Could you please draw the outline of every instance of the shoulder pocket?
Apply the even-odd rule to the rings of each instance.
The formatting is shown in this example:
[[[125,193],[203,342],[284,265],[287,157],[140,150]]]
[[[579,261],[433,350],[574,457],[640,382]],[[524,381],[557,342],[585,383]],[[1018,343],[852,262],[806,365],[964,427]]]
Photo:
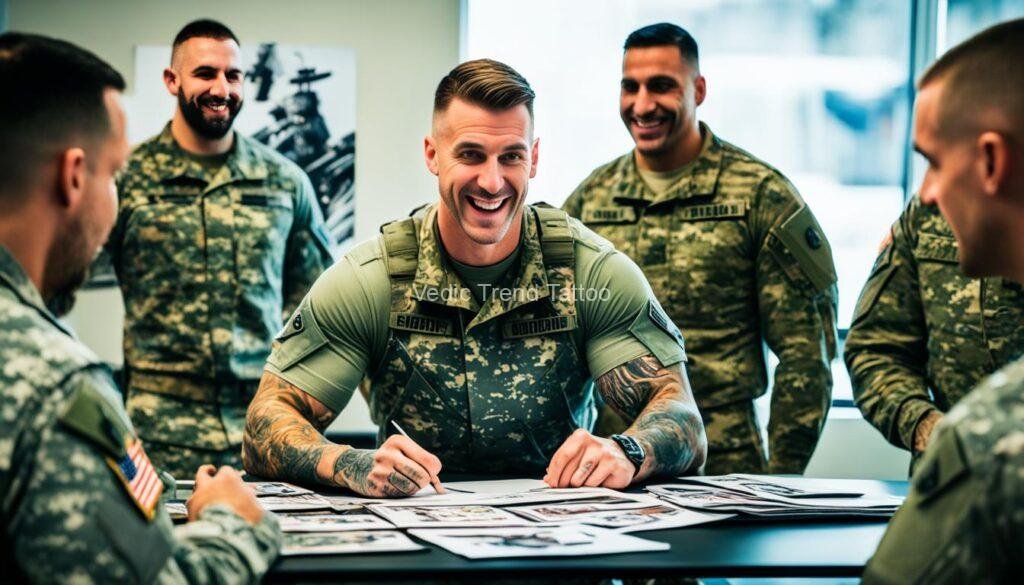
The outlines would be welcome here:
[[[791,278],[798,275],[790,269],[793,263],[784,252],[794,260],[799,270],[810,282],[817,293],[827,291],[837,281],[830,244],[808,206],[804,205],[781,225],[771,231],[775,239],[785,250],[775,249],[776,256]]]
[[[118,458],[124,454],[127,441],[133,435],[131,430],[100,393],[100,392],[86,383],[80,383],[74,391],[69,401],[59,416],[59,421],[73,432],[100,448],[108,456]]]
[[[970,469],[960,444],[959,436],[954,427],[946,427],[936,438],[936,443],[921,463],[920,469],[914,474],[913,485],[919,495],[923,507],[956,484],[961,479],[969,475]]]
[[[955,238],[927,233],[920,233],[914,251],[914,257],[921,261],[930,261],[955,264],[959,263],[958,245]]]
[[[328,343],[316,320],[311,309],[307,298],[299,306],[275,338],[269,362],[282,371],[287,370]]]
[[[630,333],[637,339],[660,361],[663,367],[686,361],[683,336],[679,330],[656,301],[650,300],[645,309],[638,314],[629,328]]]
[[[898,267],[892,263],[892,258],[894,251],[894,245],[889,244],[878,257],[870,275],[861,292],[856,305],[853,318],[853,323],[857,322],[861,317],[868,314],[875,305]]]

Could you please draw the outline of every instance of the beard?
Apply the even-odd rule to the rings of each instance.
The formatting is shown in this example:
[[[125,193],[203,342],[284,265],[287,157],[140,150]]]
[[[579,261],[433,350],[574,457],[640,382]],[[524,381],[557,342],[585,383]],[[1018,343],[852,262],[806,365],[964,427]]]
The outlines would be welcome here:
[[[184,95],[183,88],[179,87],[178,96],[178,103],[186,122],[195,132],[204,138],[212,140],[223,138],[231,128],[234,120],[241,108],[242,101],[232,98],[222,99],[207,95],[194,98],[190,100]],[[207,105],[216,105],[223,104],[227,105],[228,115],[225,119],[207,119],[203,113],[202,106]]]
[[[82,221],[78,220],[69,226],[61,233],[48,254],[44,279],[44,290],[47,296],[45,300],[47,308],[58,317],[66,315],[73,307],[77,290],[86,282],[92,262],[97,255],[95,247],[89,245],[85,227]]]

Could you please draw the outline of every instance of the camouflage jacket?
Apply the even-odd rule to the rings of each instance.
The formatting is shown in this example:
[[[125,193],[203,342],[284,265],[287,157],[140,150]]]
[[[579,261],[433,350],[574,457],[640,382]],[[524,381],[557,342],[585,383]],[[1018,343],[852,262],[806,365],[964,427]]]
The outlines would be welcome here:
[[[968,279],[959,270],[957,243],[950,228],[935,206],[923,206],[915,196],[891,229],[892,241],[882,249],[859,299],[845,348],[845,358],[850,374],[857,403],[866,418],[894,445],[911,450],[916,424],[932,410],[947,411],[987,375],[1024,353],[1024,293],[1019,285],[1000,278]]]
[[[174,530],[162,504],[133,497],[120,463],[136,438],[110,374],[94,354],[74,338],[45,307],[39,293],[7,250],[0,246],[0,394],[0,515],[3,531],[1,559],[14,581],[99,583],[120,582],[256,582],[277,556],[281,539],[276,520],[269,513],[254,527],[222,505],[212,506],[203,511],[199,520]]]
[[[1012,583],[1020,580],[1020,552],[1024,546],[1024,382],[1024,360],[1017,360],[992,375],[954,407],[936,429],[914,476],[908,498],[890,523],[877,551],[866,567],[863,583],[908,584]]]
[[[126,309],[124,342],[126,365],[133,371],[167,374],[185,374],[214,379],[258,380],[275,333],[322,271],[333,262],[322,218],[310,181],[298,167],[272,150],[236,132],[235,143],[225,165],[214,171],[207,170],[175,144],[168,125],[160,135],[136,147],[119,182],[120,203],[118,221],[106,245],[122,290]]]
[[[814,450],[830,404],[832,381],[830,367],[836,348],[836,276],[829,243],[810,210],[788,180],[775,169],[742,150],[714,136],[705,124],[700,124],[705,140],[700,155],[683,175],[659,197],[652,193],[639,175],[632,152],[596,169],[570,196],[562,207],[633,259],[642,268],[664,308],[686,337],[690,378],[699,407],[705,409],[750,400],[766,392],[767,372],[763,341],[781,360],[775,372],[769,428],[770,472],[801,473]],[[734,438],[708,435],[710,458],[718,451],[739,448]]]

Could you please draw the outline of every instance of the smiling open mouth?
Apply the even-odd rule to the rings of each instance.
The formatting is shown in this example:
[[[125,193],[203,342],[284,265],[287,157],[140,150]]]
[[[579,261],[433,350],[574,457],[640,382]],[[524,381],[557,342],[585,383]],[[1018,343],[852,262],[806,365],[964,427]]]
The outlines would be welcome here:
[[[500,199],[485,199],[467,195],[466,198],[470,205],[470,206],[479,211],[486,213],[494,213],[502,209],[506,203],[512,197],[504,197]]]

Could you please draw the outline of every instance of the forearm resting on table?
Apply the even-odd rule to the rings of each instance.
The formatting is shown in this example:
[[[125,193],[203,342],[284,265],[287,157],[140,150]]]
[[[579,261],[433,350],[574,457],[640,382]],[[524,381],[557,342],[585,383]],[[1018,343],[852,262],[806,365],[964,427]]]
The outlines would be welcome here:
[[[654,356],[645,356],[631,361],[608,372],[597,380],[597,386],[607,403],[633,423],[624,433],[633,437],[645,448],[647,456],[643,466],[636,476],[637,480],[653,475],[677,475],[701,466],[705,462],[707,443],[702,420],[695,403],[682,363],[664,368]]]
[[[243,462],[248,472],[267,478],[350,487],[350,471],[368,456],[372,461],[372,453],[329,442],[322,433],[337,415],[315,398],[271,372],[265,372],[257,392],[248,409],[243,444]]]

